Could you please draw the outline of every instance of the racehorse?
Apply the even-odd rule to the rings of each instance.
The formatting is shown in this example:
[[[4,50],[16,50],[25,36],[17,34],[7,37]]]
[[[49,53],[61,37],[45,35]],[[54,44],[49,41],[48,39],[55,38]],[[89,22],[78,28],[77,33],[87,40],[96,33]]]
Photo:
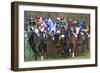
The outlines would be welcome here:
[[[68,44],[67,38],[68,40],[68,34],[64,27],[61,28],[61,33],[59,38],[60,40],[62,51],[62,55],[66,55],[65,56],[67,55],[68,57],[69,52],[68,51],[68,47],[66,46],[68,46],[67,42]]]
[[[44,57],[47,58],[48,58],[47,51],[47,37],[45,32],[40,31],[40,35],[39,39],[40,43],[39,48],[41,52],[41,59],[42,61]]]
[[[29,35],[29,40],[28,41],[31,47],[34,54],[33,56],[35,57],[35,60],[37,60],[39,53],[39,44],[40,44],[38,36],[35,32],[31,32],[30,37]]]
[[[79,31],[77,42],[77,48],[79,53],[78,54],[79,56],[82,52],[83,54],[86,49],[88,50],[89,48],[89,34],[88,33],[89,29],[87,25],[84,25],[82,30]]]
[[[36,61],[39,55],[41,58],[41,60],[43,60],[43,56],[46,55],[47,55],[47,50],[45,38],[46,38],[45,33],[40,31],[37,29],[36,28],[33,32],[32,31],[28,41],[29,43],[32,48],[32,50],[34,54],[33,57],[34,55],[35,59]]]
[[[68,28],[66,29],[67,37],[67,47],[69,55],[70,56],[74,58],[76,55],[76,48],[77,38],[74,32],[73,20],[71,19],[69,19],[68,22]]]
[[[79,55],[83,53],[85,53],[83,52],[87,49],[85,48],[89,48],[85,45],[89,44],[87,42],[88,40],[86,34],[82,31],[80,31],[78,35],[77,44],[77,49],[78,53],[77,54]]]
[[[69,44],[70,42],[69,46],[70,45],[69,49],[70,55],[71,56],[74,58],[77,54],[76,51],[77,51],[76,47],[77,41],[77,37],[76,37],[74,32],[71,31],[70,36],[70,40]]]
[[[55,35],[55,44],[57,49],[59,49],[57,53],[57,54],[67,56],[69,55],[68,48],[68,43],[67,45],[68,41],[68,34],[64,27],[61,27],[59,31],[59,29],[57,29],[57,33]]]
[[[61,44],[59,39],[60,35],[60,31],[57,30],[57,32],[54,37],[55,37],[55,47],[57,51],[57,55],[61,55]]]
[[[85,43],[85,49],[86,47],[88,51],[89,49],[89,38],[90,40],[89,36],[90,38],[89,33],[90,29],[88,25],[84,25],[83,29],[84,27],[83,31],[85,38],[84,45]]]

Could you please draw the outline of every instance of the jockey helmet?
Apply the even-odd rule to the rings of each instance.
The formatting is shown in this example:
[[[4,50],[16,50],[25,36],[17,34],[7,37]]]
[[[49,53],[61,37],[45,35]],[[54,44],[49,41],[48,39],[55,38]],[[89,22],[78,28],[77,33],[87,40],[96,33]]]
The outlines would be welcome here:
[[[29,22],[34,22],[34,17],[32,16],[29,17]]]
[[[34,18],[35,17],[31,16],[30,15],[29,20],[34,20]]]
[[[73,20],[72,19],[68,19],[68,22],[73,22]]]
[[[77,21],[75,20],[74,19],[73,24],[77,24]]]
[[[63,20],[64,18],[64,16],[60,16],[60,20]]]
[[[36,16],[36,19],[40,19],[40,16]]]
[[[84,23],[83,19],[82,21],[81,19],[79,22],[80,25],[83,25]]]

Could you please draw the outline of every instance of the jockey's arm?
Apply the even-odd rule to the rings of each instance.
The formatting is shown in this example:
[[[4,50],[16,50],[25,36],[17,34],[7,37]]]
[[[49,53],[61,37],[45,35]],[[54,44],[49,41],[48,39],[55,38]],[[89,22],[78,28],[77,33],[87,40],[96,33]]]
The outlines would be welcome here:
[[[84,29],[82,29],[82,31],[87,32],[89,31],[89,27],[88,26]]]

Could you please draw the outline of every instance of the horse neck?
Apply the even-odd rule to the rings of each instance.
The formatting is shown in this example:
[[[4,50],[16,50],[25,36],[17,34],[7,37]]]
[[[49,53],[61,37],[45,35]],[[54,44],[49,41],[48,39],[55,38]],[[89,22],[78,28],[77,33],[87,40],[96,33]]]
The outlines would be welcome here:
[[[45,39],[47,38],[47,34],[45,32],[41,32],[40,36]]]
[[[74,32],[71,32],[71,33],[70,37],[73,38],[77,39],[76,38]]]
[[[88,36],[87,32],[84,32],[85,39],[89,38],[88,37]]]
[[[85,36],[80,33],[83,33],[84,35],[84,32],[80,31],[78,35],[78,39],[83,40],[81,38]]]
[[[38,34],[34,32],[33,31],[33,36],[37,38],[38,36]]]
[[[55,36],[55,41],[59,41],[60,34],[56,33]]]
[[[31,32],[31,36],[30,34],[29,39],[31,41],[37,42],[35,41],[38,41],[38,37],[36,33],[35,32]]]

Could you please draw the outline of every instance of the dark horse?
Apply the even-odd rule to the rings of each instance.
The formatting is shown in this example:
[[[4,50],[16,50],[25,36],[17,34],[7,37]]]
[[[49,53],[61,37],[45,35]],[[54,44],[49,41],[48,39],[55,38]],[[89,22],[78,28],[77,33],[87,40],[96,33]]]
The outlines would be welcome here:
[[[88,46],[89,42],[89,40],[88,36],[86,32],[80,31],[78,35],[77,43],[78,55],[82,54],[82,52],[83,54],[85,50],[89,48]]]
[[[29,43],[32,48],[32,50],[34,54],[33,56],[35,57],[35,60],[37,60],[38,56],[41,56],[41,60],[43,60],[43,55],[46,54],[47,56],[47,51],[46,44],[45,37],[43,32],[39,32],[39,36],[38,37],[37,33],[34,32],[34,30],[32,33],[31,31],[31,34],[28,41],[29,41]]]
[[[29,40],[28,41],[31,47],[34,54],[33,57],[34,55],[35,59],[36,61],[39,54],[39,44],[40,44],[38,36],[35,32],[31,32],[30,37],[29,35]]]
[[[39,45],[39,49],[41,53],[41,60],[43,60],[43,57],[47,58],[48,57],[47,52],[47,40],[46,33],[45,32],[41,32],[40,30],[40,35],[39,39],[40,43]]]
[[[88,38],[89,32],[88,34],[89,29],[87,25],[84,25],[82,30],[79,31],[77,42],[78,55],[81,55],[79,54],[84,53],[85,50],[89,50],[89,36]]]

